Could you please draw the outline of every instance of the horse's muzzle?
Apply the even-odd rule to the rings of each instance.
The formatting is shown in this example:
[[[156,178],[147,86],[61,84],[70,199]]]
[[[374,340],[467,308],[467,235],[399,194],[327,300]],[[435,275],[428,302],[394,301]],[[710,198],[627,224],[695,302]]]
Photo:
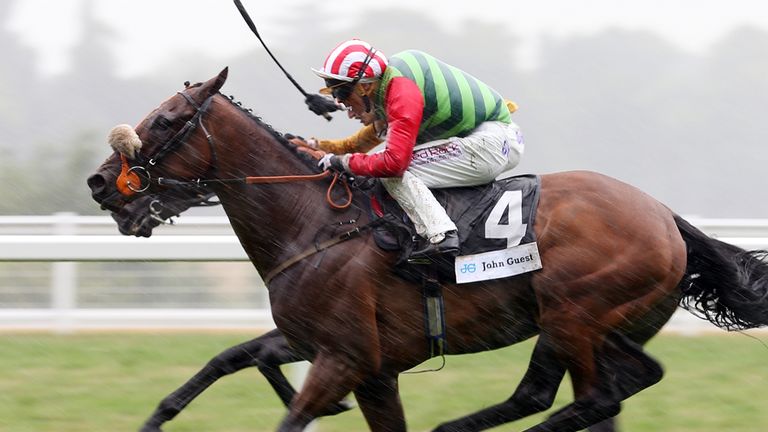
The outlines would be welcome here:
[[[87,184],[91,191],[91,196],[100,206],[102,210],[106,210],[114,212],[119,212],[123,205],[123,200],[118,191],[109,187],[108,186],[108,182],[102,174],[97,173],[88,177]]]
[[[92,197],[97,203],[101,203],[104,198],[109,195],[109,191],[107,189],[107,181],[102,174],[97,173],[92,175],[87,178],[87,184],[91,192]]]

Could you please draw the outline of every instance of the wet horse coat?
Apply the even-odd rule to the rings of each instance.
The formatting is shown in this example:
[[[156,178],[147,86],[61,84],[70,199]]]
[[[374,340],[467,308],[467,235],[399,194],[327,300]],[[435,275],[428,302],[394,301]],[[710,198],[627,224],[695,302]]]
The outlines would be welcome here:
[[[661,367],[639,347],[667,321],[681,299],[694,297],[691,304],[702,308],[716,324],[738,327],[766,325],[766,265],[755,255],[707,238],[653,198],[626,184],[593,172],[569,172],[541,176],[541,195],[534,228],[544,269],[521,277],[444,287],[449,353],[458,354],[498,348],[539,335],[527,373],[510,400],[441,426],[437,430],[480,430],[548,409],[566,370],[571,374],[575,400],[531,431],[576,431],[619,413],[621,401],[661,379]],[[302,391],[295,397],[279,431],[297,431],[352,390],[372,431],[405,431],[405,421],[397,390],[397,374],[425,360],[419,288],[391,274],[394,254],[381,252],[366,235],[327,251],[319,268],[300,262],[274,277],[268,285],[273,316],[281,333],[301,356],[314,362]],[[167,100],[135,128],[143,144],[139,152],[145,160],[161,152],[166,156],[151,167],[152,175],[188,180],[200,178],[236,178],[251,175],[311,174],[312,170],[282,138],[217,93],[226,78],[226,70],[216,77]],[[324,201],[324,185],[273,184],[254,187],[239,183],[210,182],[222,203],[243,246],[262,276],[311,245],[317,227],[350,216],[328,208]],[[190,119],[205,125],[219,144],[214,147],[204,134],[186,131],[184,139],[176,139]],[[167,142],[182,141],[171,151],[165,151]],[[363,208],[359,196],[352,207]]]

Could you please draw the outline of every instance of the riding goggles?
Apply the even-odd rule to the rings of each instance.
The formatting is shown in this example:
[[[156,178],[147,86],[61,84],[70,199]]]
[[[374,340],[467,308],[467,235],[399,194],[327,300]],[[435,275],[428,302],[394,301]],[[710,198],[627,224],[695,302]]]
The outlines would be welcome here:
[[[329,94],[333,96],[337,101],[342,102],[346,101],[351,95],[356,82],[352,82],[330,79],[325,79],[326,87],[319,90],[321,94],[327,95]]]

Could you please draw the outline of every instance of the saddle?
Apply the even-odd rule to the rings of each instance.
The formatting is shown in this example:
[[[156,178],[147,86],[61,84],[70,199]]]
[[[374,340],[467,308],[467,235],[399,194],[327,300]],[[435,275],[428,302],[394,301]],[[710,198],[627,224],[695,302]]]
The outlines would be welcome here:
[[[433,189],[434,195],[457,225],[460,243],[460,257],[442,257],[435,261],[438,281],[462,283],[464,273],[498,269],[494,265],[505,266],[492,259],[488,264],[472,265],[465,263],[468,257],[484,257],[484,254],[508,250],[519,245],[535,245],[536,240],[533,225],[539,198],[540,178],[535,175],[521,175],[500,180],[484,185],[469,187]],[[399,205],[377,180],[369,190],[371,220],[375,222],[372,235],[378,247],[387,251],[399,251],[395,272],[402,277],[412,280],[422,280],[423,272],[419,266],[409,263],[408,258],[415,245],[420,239],[415,232],[413,224]],[[463,267],[454,272],[457,262]]]
[[[380,181],[374,181],[369,187],[371,228],[375,242],[379,248],[388,251],[400,251],[394,270],[399,277],[421,284],[424,313],[425,336],[430,357],[443,356],[447,349],[447,335],[442,288],[442,283],[465,283],[512,276],[541,268],[533,226],[539,198],[540,178],[535,175],[521,175],[496,181],[490,184],[470,187],[439,189],[431,191],[457,226],[460,243],[460,255],[456,257],[446,256],[438,257],[424,265],[411,263],[408,259],[419,237],[416,233],[413,224],[399,205],[386,191]]]

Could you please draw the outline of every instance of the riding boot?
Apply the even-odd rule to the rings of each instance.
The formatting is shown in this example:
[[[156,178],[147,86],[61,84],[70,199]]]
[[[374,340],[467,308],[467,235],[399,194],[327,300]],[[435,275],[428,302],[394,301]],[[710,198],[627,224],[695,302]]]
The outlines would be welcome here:
[[[421,245],[413,250],[410,256],[411,259],[427,258],[431,256],[442,255],[450,255],[454,256],[458,255],[459,249],[459,240],[457,231],[450,231],[444,234],[435,236],[426,241]]]
[[[414,224],[417,234],[428,241],[421,254],[423,256],[447,253],[454,254],[458,253],[458,239],[456,234],[457,228],[444,209],[431,192],[421,180],[407,170],[401,178],[381,178],[382,183],[391,196],[397,201]]]

